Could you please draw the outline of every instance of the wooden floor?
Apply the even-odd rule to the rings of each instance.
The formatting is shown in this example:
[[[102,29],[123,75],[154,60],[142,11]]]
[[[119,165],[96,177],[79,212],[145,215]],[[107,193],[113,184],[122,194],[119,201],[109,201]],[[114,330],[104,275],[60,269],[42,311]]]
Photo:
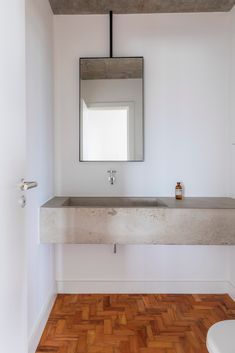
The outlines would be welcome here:
[[[37,353],[144,353],[207,353],[205,342],[208,329],[212,324],[225,319],[235,319],[235,304],[229,296],[225,295],[58,295],[57,299],[38,347]]]

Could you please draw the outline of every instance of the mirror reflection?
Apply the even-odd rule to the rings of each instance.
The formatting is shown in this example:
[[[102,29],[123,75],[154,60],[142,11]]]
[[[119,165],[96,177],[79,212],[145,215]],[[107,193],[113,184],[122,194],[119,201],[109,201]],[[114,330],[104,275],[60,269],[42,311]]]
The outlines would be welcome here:
[[[143,58],[82,58],[80,61],[80,161],[143,161]]]

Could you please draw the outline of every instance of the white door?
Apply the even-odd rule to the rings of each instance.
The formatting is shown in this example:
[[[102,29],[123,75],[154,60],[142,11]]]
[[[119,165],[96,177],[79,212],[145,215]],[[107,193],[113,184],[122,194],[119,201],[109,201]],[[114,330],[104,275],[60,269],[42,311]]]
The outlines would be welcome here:
[[[23,193],[17,188],[17,184],[25,175],[25,161],[26,157],[25,146],[26,115],[25,110],[25,0],[0,0],[0,288],[0,353],[27,353],[26,289],[26,261],[24,221],[24,210],[18,202]]]

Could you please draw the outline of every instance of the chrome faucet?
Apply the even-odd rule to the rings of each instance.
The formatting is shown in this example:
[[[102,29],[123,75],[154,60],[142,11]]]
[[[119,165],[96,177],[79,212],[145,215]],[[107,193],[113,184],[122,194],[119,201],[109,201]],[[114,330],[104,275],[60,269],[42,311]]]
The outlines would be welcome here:
[[[114,185],[114,183],[116,179],[115,174],[116,176],[116,170],[108,170],[107,172],[109,175],[108,179],[110,184],[110,185]]]

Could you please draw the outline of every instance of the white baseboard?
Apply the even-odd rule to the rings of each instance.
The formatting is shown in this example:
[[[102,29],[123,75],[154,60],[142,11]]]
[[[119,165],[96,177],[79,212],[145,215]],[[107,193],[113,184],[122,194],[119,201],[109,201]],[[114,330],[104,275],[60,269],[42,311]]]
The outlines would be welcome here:
[[[108,293],[168,293],[180,294],[185,293],[191,294],[202,293],[207,294],[234,293],[235,298],[235,289],[230,282],[226,281],[97,281],[93,281],[57,281],[57,287],[58,293],[66,293],[71,294],[82,293],[99,293],[103,294]]]
[[[56,298],[56,294],[54,290],[53,290],[51,295],[49,298],[47,303],[43,307],[38,319],[33,328],[29,339],[28,348],[28,353],[35,353],[47,321],[53,306]]]
[[[228,293],[233,300],[235,301],[235,286],[232,282],[228,282]]]

